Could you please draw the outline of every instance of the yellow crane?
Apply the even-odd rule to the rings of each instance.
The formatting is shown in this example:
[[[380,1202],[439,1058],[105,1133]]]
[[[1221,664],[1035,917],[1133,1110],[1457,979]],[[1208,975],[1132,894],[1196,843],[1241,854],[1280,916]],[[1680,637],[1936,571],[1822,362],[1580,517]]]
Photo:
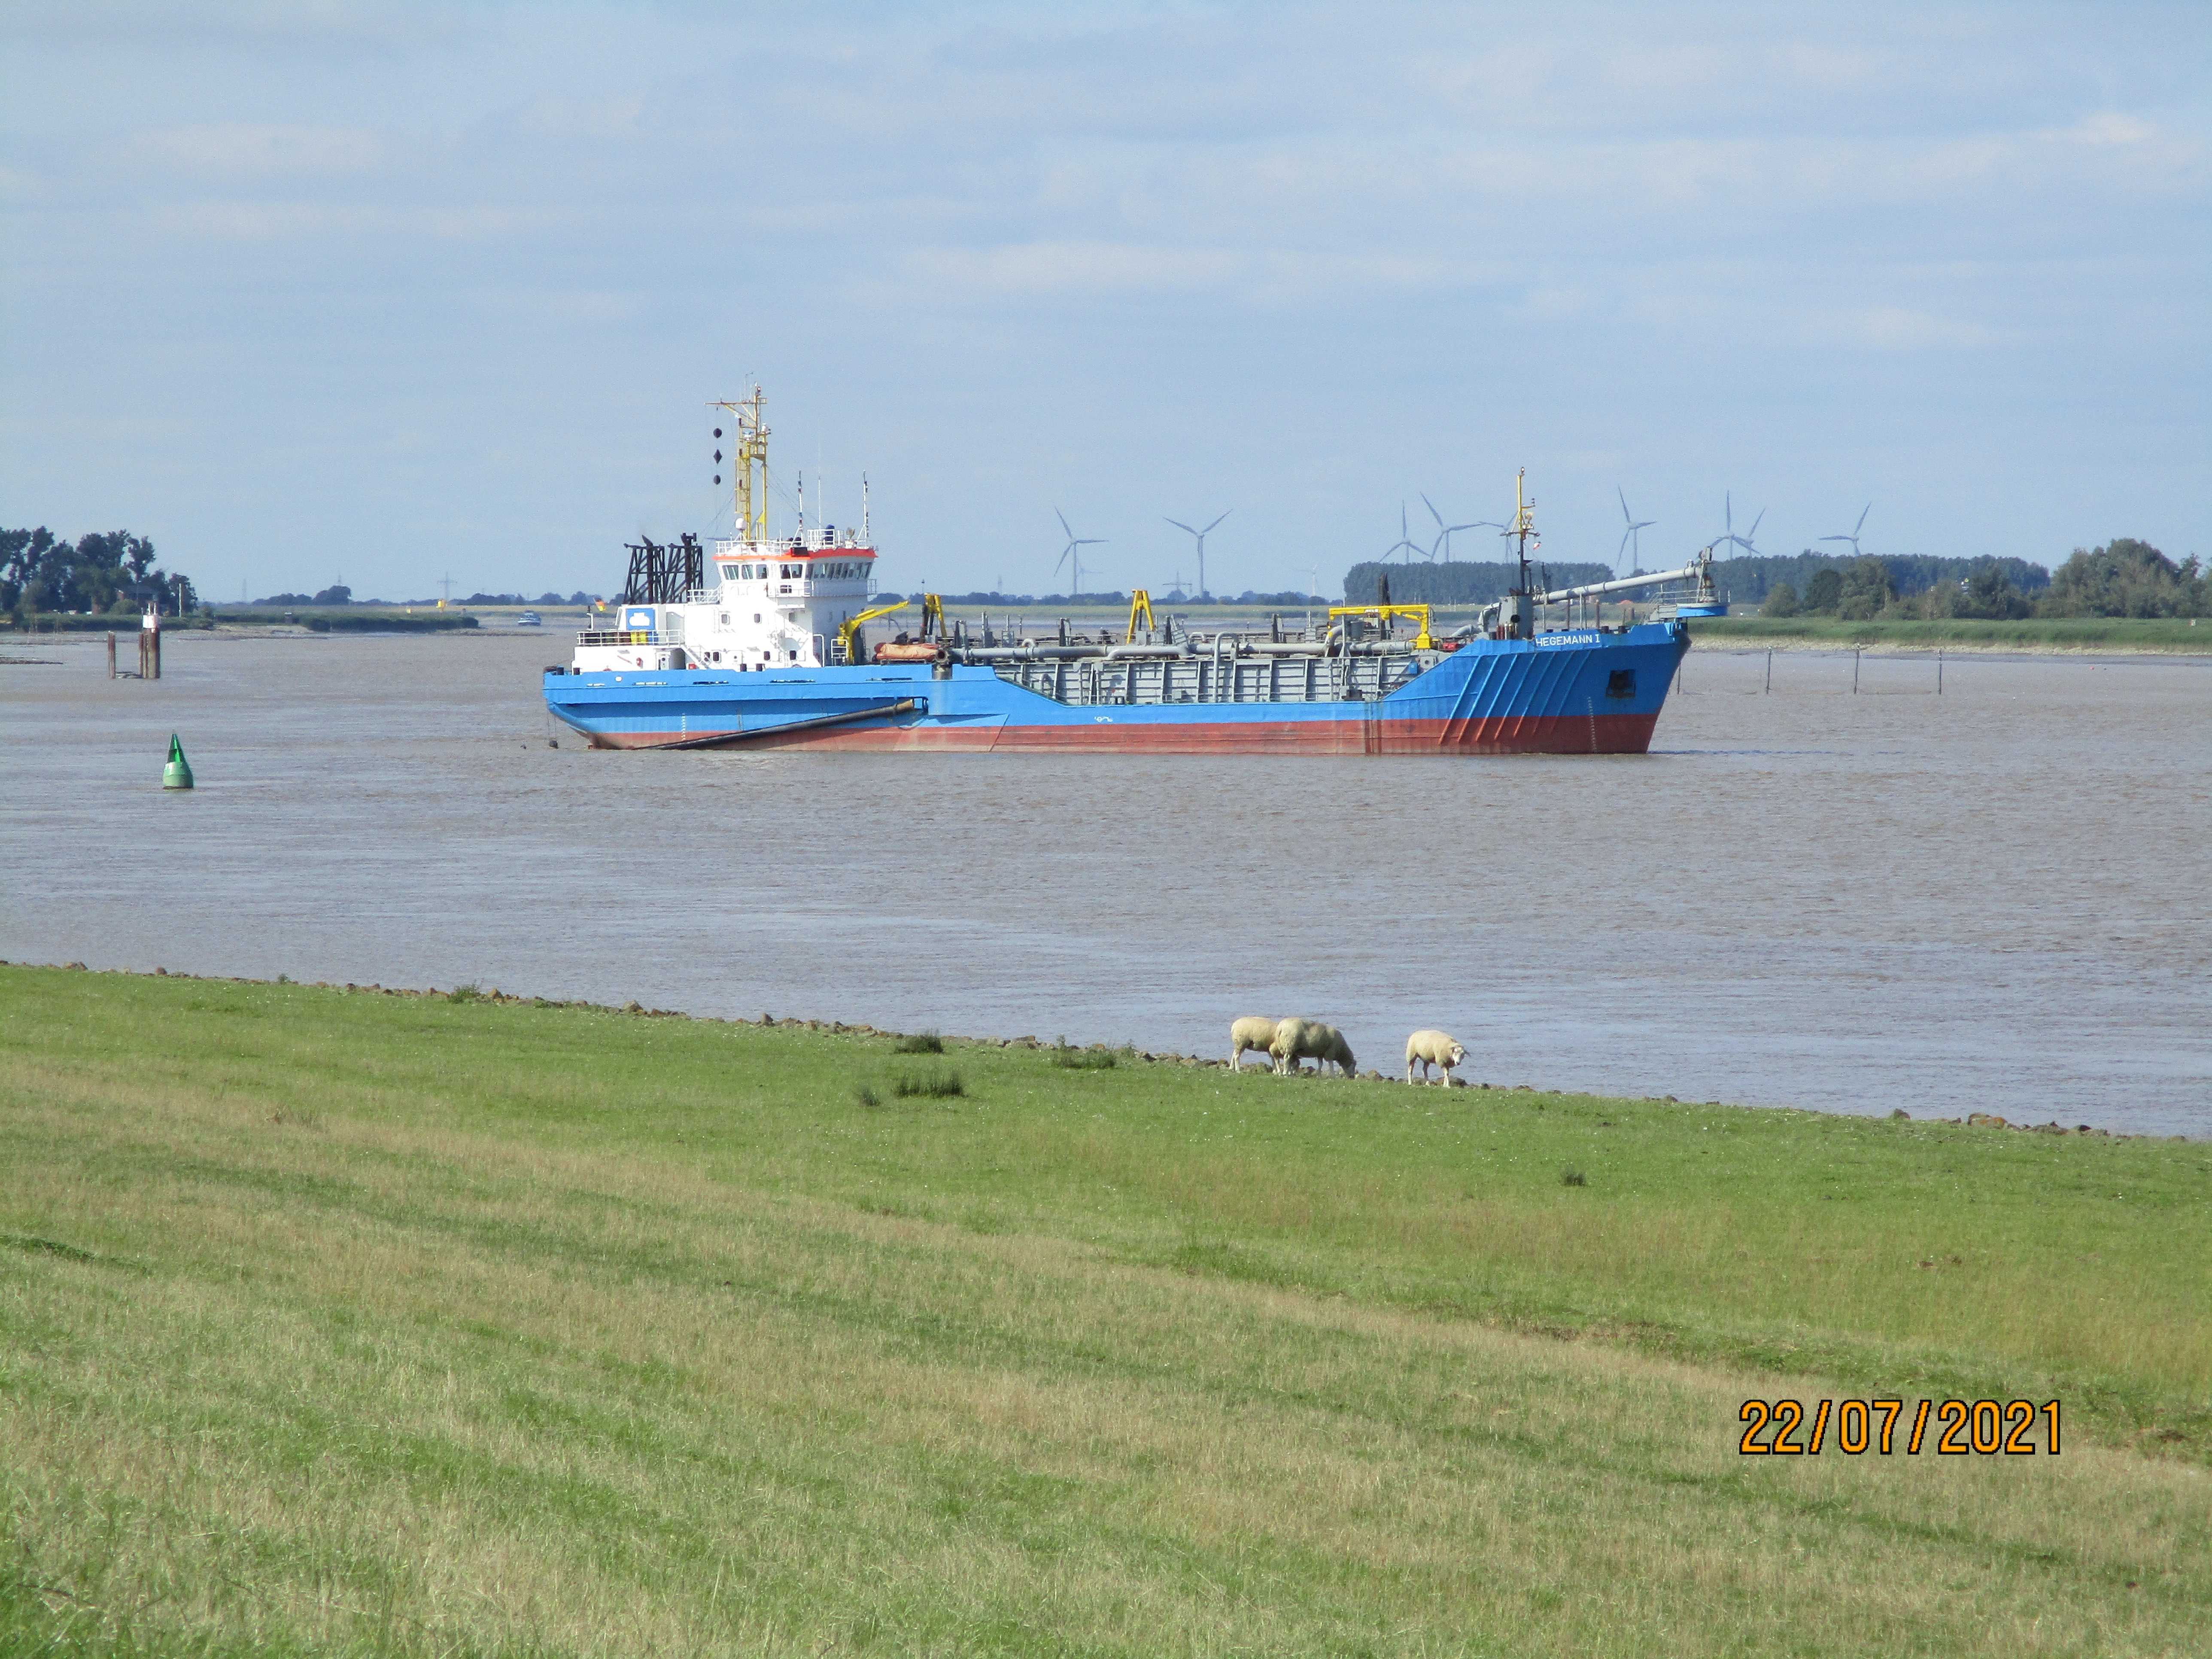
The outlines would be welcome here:
[[[1148,591],[1139,588],[1133,591],[1127,628],[1125,641],[1135,641],[1141,620],[1141,626],[1148,631],[1156,627]]]
[[[860,630],[865,623],[895,613],[906,608],[910,602],[903,599],[896,604],[888,605],[856,614],[838,624],[837,634],[844,653],[845,661],[850,665],[860,662]]]
[[[1431,630],[1431,606],[1424,604],[1413,604],[1332,607],[1328,613],[1331,618],[1356,616],[1376,618],[1387,628],[1394,617],[1402,616],[1413,619],[1418,624],[1417,635],[1413,643],[1415,649],[1434,649]]]

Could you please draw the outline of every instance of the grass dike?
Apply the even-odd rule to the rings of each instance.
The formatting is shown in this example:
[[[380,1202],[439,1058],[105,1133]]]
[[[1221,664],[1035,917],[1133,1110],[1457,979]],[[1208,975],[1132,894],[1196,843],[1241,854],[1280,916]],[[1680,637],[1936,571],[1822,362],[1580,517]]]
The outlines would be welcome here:
[[[2212,1595],[2212,1149],[2202,1143],[1361,1079],[1289,1080],[1139,1052],[547,1004],[467,988],[431,994],[0,967],[0,1650],[76,1651],[1231,1653],[2181,1653],[2197,1649]],[[1873,1396],[2061,1401],[2062,1455],[1741,1455],[1742,1401]]]

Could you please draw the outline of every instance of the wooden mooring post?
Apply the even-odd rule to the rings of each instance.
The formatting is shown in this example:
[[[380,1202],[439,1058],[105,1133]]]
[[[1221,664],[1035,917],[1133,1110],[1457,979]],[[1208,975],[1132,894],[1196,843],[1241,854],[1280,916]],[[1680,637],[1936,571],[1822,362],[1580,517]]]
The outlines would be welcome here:
[[[1764,694],[1771,694],[1771,673],[1773,653],[1771,647],[1766,653],[1765,678]]]
[[[149,612],[142,618],[139,643],[139,677],[143,680],[159,680],[161,674],[161,631],[158,617]]]
[[[1857,695],[1859,691],[1860,667],[1861,651],[1855,649],[1854,655],[1854,676],[1852,695]]]
[[[117,678],[117,651],[118,642],[116,634],[111,630],[106,635],[106,642],[107,678],[112,680]]]

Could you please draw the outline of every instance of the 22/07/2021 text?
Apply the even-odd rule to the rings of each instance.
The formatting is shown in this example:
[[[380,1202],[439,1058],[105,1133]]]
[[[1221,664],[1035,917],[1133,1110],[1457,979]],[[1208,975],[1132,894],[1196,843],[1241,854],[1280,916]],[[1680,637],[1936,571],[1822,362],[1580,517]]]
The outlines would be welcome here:
[[[1819,1455],[1828,1447],[1832,1424],[1834,1449],[1856,1457],[1870,1450],[1888,1456],[1899,1449],[1896,1431],[1905,1404],[1901,1398],[1820,1400],[1811,1406],[1794,1399],[1753,1399],[1743,1401],[1738,1419],[1746,1425],[1738,1447],[1745,1455]],[[1910,1420],[1901,1449],[1907,1456],[1922,1454],[1931,1420],[1938,1431],[1932,1449],[1940,1455],[2059,1454],[2061,1448],[2061,1404],[2056,1398],[2039,1405],[2026,1400],[1920,1400]],[[2033,1437],[2039,1418],[2044,1421],[2043,1444]]]

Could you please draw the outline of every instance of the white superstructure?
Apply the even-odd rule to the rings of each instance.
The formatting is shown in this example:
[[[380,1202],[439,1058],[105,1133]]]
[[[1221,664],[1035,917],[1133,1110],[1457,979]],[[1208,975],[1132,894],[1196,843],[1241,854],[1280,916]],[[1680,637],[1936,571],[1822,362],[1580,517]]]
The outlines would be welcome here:
[[[843,660],[846,642],[840,629],[869,608],[876,552],[867,543],[864,487],[863,526],[858,532],[828,524],[810,532],[802,522],[795,534],[771,538],[767,532],[767,438],[759,387],[745,401],[711,405],[734,416],[736,436],[732,441],[733,506],[738,536],[712,543],[700,574],[701,585],[653,603],[623,603],[616,627],[580,634],[573,666],[578,672],[702,668],[742,672],[826,665]]]
[[[770,667],[819,666],[840,659],[840,626],[867,609],[876,553],[852,533],[827,526],[819,532],[770,542],[728,540],[712,544],[712,586],[691,589],[681,602],[620,606],[617,628],[580,635],[574,665],[580,672],[634,669],[719,668],[757,672]]]

